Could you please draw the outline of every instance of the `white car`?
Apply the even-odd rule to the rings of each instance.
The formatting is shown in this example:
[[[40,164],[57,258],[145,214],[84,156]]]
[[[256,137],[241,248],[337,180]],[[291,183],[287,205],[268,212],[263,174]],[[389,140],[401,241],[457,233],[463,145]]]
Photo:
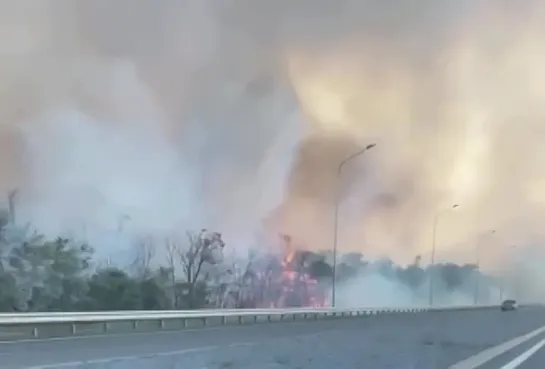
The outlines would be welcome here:
[[[501,305],[501,311],[513,311],[517,309],[518,307],[516,300],[510,299],[503,301]]]

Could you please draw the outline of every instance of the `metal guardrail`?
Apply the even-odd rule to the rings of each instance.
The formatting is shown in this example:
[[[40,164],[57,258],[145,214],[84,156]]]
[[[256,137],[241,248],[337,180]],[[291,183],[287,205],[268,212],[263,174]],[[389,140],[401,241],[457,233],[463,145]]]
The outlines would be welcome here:
[[[17,340],[21,339],[63,337],[78,335],[143,332],[167,330],[194,329],[211,326],[268,323],[286,321],[317,320],[400,313],[417,313],[435,311],[446,311],[476,309],[497,308],[497,305],[479,306],[436,307],[432,308],[425,307],[359,308],[344,309],[340,308],[302,308],[280,309],[238,309],[163,311],[112,311],[90,312],[8,313],[0,314],[0,340]]]
[[[427,310],[422,308],[400,309],[395,308],[381,309],[364,309],[360,308],[346,309],[333,309],[327,308],[305,309],[296,309],[238,309],[198,310],[166,311],[125,311],[103,312],[79,312],[65,313],[61,312],[45,313],[16,313],[0,314],[0,325],[21,324],[36,324],[84,322],[95,322],[144,320],[181,319],[203,319],[216,317],[249,316],[270,316],[310,314],[341,316],[354,315],[367,315],[383,313],[417,312]]]

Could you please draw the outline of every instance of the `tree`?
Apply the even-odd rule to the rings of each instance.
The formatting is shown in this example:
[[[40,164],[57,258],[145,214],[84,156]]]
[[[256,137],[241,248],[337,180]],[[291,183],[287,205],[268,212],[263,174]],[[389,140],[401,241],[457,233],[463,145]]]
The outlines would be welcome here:
[[[463,284],[464,276],[463,274],[464,270],[457,265],[452,263],[446,263],[448,264],[443,264],[439,266],[439,270],[440,276],[444,283],[445,287],[448,291],[452,291],[459,288]]]
[[[19,311],[18,302],[17,283],[13,275],[3,271],[0,274],[0,311],[4,312],[9,311]]]
[[[67,311],[74,310],[81,299],[85,296],[87,289],[87,276],[92,255],[92,251],[90,247],[86,245],[75,245],[70,239],[58,238],[56,240],[45,242],[44,245],[38,247],[40,258],[45,267],[45,277],[43,285],[35,292],[41,291],[42,300],[33,295],[33,309],[41,310],[45,309],[50,310]]]
[[[0,209],[0,233],[2,232],[9,223],[10,215],[8,210],[4,209]]]
[[[387,258],[382,258],[375,263],[379,273],[383,276],[389,278],[395,278],[396,274],[396,268],[394,265],[393,261]]]
[[[357,252],[352,252],[348,253],[342,257],[342,262],[349,266],[359,270],[365,267],[367,264],[362,254]]]
[[[426,273],[420,266],[421,257],[416,255],[414,262],[406,268],[398,268],[397,273],[398,278],[404,283],[412,289],[416,290],[420,288],[424,282],[426,277]]]
[[[289,261],[274,255],[263,255],[257,259],[255,254],[241,259],[233,255],[230,263],[224,262],[224,243],[220,233],[205,230],[187,233],[187,239],[176,242],[168,238],[166,243],[167,265],[155,265],[152,261],[155,251],[151,238],[142,239],[138,245],[138,253],[130,271],[110,267],[91,269],[92,249],[66,238],[46,239],[29,225],[23,226],[10,223],[8,213],[0,209],[0,311],[63,311],[86,310],[176,309],[194,309],[212,304],[217,307],[253,307],[276,302],[285,297],[285,305],[306,303],[302,293],[283,296],[283,278],[294,274],[305,274],[318,281],[319,288],[325,287],[333,275],[333,268],[322,255],[307,251],[299,252],[290,249]],[[337,267],[338,282],[344,281],[370,273],[378,273],[395,283],[404,283],[418,298],[427,274],[434,273],[438,280],[436,287],[447,301],[451,292],[464,293],[472,297],[477,291],[475,278],[479,278],[479,296],[484,297],[489,292],[486,287],[497,283],[481,274],[475,265],[437,264],[425,270],[421,267],[419,255],[408,267],[397,266],[389,259],[367,263],[359,253],[345,254]],[[310,290],[314,283],[305,279],[292,278]]]
[[[78,245],[69,239],[59,238],[52,240],[46,240],[43,236],[32,230],[30,226],[19,227],[12,225],[5,225],[0,235],[0,268],[1,278],[6,282],[6,288],[3,293],[4,299],[8,299],[13,306],[13,310],[27,311],[32,310],[67,310],[74,309],[76,302],[85,292],[86,280],[85,274],[89,266],[92,250],[86,245]],[[6,295],[11,288],[10,296]]]
[[[178,260],[177,256],[179,256],[178,245],[167,238],[165,244],[167,255],[166,254],[168,264],[167,268],[161,269],[162,273],[161,274],[164,278],[167,285],[173,306],[177,308],[181,305],[181,298],[176,287],[177,272]]]
[[[220,233],[216,232],[209,232],[204,228],[198,233],[187,232],[187,247],[185,250],[176,246],[175,248],[178,252],[179,259],[181,263],[185,282],[184,284],[179,284],[177,289],[181,294],[186,297],[189,308],[195,308],[199,307],[199,302],[202,302],[202,294],[206,289],[206,283],[199,280],[202,272],[205,265],[215,265],[223,261],[223,250],[225,246]]]
[[[151,264],[155,255],[155,247],[153,241],[150,237],[146,237],[138,240],[136,247],[137,251],[136,256],[132,264],[133,269],[136,274],[137,278],[140,278],[144,280],[150,278],[152,273],[152,269]]]
[[[140,281],[139,286],[140,291],[141,307],[144,310],[162,310],[169,309],[172,305],[166,289],[164,283],[161,273],[157,273],[157,274],[149,278]]]
[[[333,274],[333,270],[331,265],[330,265],[324,260],[317,260],[313,262],[312,262],[309,267],[309,275],[310,277],[318,280],[326,278],[332,278]]]
[[[42,266],[40,261],[35,252],[39,246],[43,244],[43,237],[35,232],[32,232],[29,225],[22,227],[15,227],[6,223],[1,230],[0,245],[0,269],[5,275],[3,279],[12,281],[14,284],[13,295],[8,298],[13,302],[13,310],[24,311],[29,309],[29,301],[31,301],[33,290],[35,286],[42,283],[44,276],[39,273]]]
[[[217,269],[208,281],[210,285],[209,287],[210,299],[211,305],[220,308],[234,308],[249,307],[248,303],[252,304],[254,289],[253,289],[257,276],[254,270],[255,253],[249,252],[247,258],[239,258],[233,251],[229,257],[227,263],[223,263],[222,267]]]
[[[142,301],[140,293],[140,287],[135,279],[131,278],[126,272],[116,268],[106,268],[98,271],[92,276],[89,282],[89,290],[83,305],[83,309],[94,310],[129,310],[133,309],[138,310],[142,309]]]

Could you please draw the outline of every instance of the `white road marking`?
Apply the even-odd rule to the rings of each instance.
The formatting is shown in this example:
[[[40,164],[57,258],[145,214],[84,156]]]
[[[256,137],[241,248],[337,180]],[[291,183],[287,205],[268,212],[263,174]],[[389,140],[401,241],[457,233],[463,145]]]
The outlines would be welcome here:
[[[544,332],[545,332],[545,326],[544,326],[531,332],[508,341],[501,344],[485,350],[473,356],[459,362],[449,367],[449,369],[474,369],[484,364],[494,358],[523,343]]]
[[[77,361],[63,362],[26,366],[20,369],[49,369],[66,368],[85,365],[86,364],[104,364],[121,361],[144,359],[169,356],[180,355],[198,352],[211,351],[219,348],[240,347],[247,347],[265,343],[277,339],[276,337],[249,342],[235,342],[225,345],[215,345],[184,349],[172,351],[160,352],[137,355],[129,355],[123,356],[92,359]],[[306,337],[314,337],[319,336],[324,332],[322,331],[296,335],[291,337],[299,338]],[[11,353],[6,353],[6,355],[11,355]]]
[[[217,345],[215,346],[206,346],[173,351],[155,353],[151,354],[143,355],[123,356],[77,361],[58,363],[24,367],[23,369],[52,369],[74,367],[92,364],[106,364],[118,361],[136,360],[150,358],[183,355],[192,353],[209,351],[223,347],[251,346],[256,343],[251,342],[242,342],[224,346]]]
[[[545,339],[543,339],[529,349],[505,365],[500,368],[502,369],[515,369],[527,360],[540,349],[544,346],[545,346]]]

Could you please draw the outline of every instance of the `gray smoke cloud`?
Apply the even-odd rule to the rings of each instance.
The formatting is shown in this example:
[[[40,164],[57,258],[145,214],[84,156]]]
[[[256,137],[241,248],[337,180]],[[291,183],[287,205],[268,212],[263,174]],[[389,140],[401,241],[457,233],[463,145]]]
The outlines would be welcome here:
[[[300,244],[316,249],[329,249],[336,165],[344,157],[372,142],[378,146],[348,167],[342,178],[341,248],[406,261],[430,249],[431,220],[437,211],[458,202],[460,208],[441,217],[438,235],[439,255],[473,259],[475,245],[471,240],[487,229],[498,229],[497,239],[488,246],[482,262],[500,266],[510,245],[543,240],[538,220],[543,214],[544,117],[542,64],[544,52],[540,39],[545,11],[537,1],[524,0],[510,5],[495,1],[418,1],[405,5],[392,1],[264,1],[152,0],[15,2],[4,0],[0,2],[0,156],[1,190],[20,189],[18,218],[31,221],[46,233],[83,232],[114,248],[120,219],[126,219],[125,232],[152,233],[206,226],[223,231],[229,244],[246,244],[260,228],[291,233]]]
[[[278,72],[267,48],[241,26],[233,24],[232,9],[198,1],[152,3],[148,1],[110,3],[64,2],[50,1],[39,5],[2,3],[4,14],[12,14],[4,33],[14,36],[2,43],[1,68],[6,81],[2,109],[4,138],[12,144],[6,151],[18,154],[20,160],[9,160],[3,166],[4,190],[19,187],[19,217],[31,221],[40,229],[51,234],[84,230],[91,238],[115,231],[120,219],[130,219],[124,227],[141,233],[207,227],[222,229],[232,241],[243,241],[283,199],[294,149],[300,139],[304,123],[290,87]]]

